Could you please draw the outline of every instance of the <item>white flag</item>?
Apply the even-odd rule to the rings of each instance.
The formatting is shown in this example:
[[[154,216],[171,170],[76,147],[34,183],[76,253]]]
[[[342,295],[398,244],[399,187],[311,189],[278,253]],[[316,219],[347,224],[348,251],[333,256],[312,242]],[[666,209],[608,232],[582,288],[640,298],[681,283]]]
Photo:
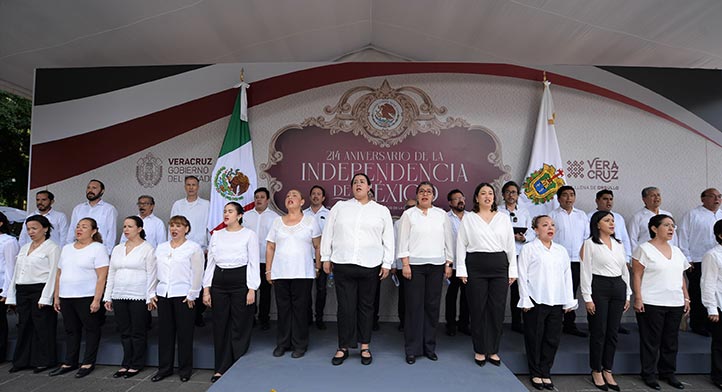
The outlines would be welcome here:
[[[553,102],[549,86],[551,82],[544,80],[544,90],[536,127],[529,165],[522,186],[522,201],[528,209],[532,217],[543,214],[547,214],[559,205],[555,197],[558,189],[565,184],[562,162],[555,129],[555,115]]]

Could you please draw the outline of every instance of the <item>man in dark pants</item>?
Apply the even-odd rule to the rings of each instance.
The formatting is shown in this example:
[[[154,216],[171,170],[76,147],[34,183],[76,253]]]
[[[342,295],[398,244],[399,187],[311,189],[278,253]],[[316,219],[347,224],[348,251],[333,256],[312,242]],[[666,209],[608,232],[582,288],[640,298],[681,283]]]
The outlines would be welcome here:
[[[456,266],[454,262],[452,275],[449,279],[450,284],[447,289],[445,301],[446,334],[450,336],[456,335],[457,330],[467,335],[470,335],[469,325],[470,319],[466,294],[466,287],[456,275]],[[454,243],[457,237],[459,226],[463,217],[468,213],[465,210],[465,198],[463,192],[458,189],[454,189],[447,194],[447,200],[449,204],[448,218],[452,227],[453,237]],[[457,297],[460,293],[459,316],[457,322]]]
[[[314,216],[322,232],[324,228],[326,220],[330,211],[324,206],[325,196],[325,189],[319,185],[314,185],[310,191],[310,206],[302,212],[306,216]],[[320,268],[315,279],[316,292],[315,305],[315,323],[318,329],[325,330],[326,326],[323,320],[327,291],[327,274]],[[309,316],[313,316],[313,311],[309,305]],[[313,317],[309,317],[309,320],[313,320]]]

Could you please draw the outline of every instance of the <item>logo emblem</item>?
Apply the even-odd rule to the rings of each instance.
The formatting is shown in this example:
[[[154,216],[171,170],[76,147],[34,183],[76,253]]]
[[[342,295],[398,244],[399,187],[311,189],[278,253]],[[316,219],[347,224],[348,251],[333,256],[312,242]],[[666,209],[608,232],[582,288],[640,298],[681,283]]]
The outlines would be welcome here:
[[[379,130],[385,130],[392,129],[398,126],[402,119],[403,110],[397,101],[389,99],[377,99],[369,108],[369,121],[373,127]]]
[[[216,191],[226,199],[232,201],[239,201],[243,199],[243,195],[248,189],[250,185],[249,178],[244,173],[237,169],[222,166],[215,174],[213,182]]]
[[[543,204],[551,200],[554,196],[559,188],[564,185],[564,180],[560,177],[564,177],[564,173],[562,169],[557,170],[553,165],[549,165],[545,163],[542,168],[530,174],[525,180],[523,186],[525,194],[535,205]]]
[[[141,185],[145,188],[151,188],[158,184],[162,177],[162,161],[149,152],[146,156],[141,158],[137,161],[136,172],[136,177],[140,185]]]

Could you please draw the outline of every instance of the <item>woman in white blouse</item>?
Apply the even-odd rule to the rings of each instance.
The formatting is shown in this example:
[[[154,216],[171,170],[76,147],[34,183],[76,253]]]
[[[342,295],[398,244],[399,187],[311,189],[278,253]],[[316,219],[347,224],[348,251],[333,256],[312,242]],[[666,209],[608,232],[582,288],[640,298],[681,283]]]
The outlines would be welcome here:
[[[336,203],[331,210],[321,238],[321,256],[325,273],[330,274],[333,270],[338,304],[337,318],[338,322],[338,348],[332,360],[332,365],[341,365],[349,354],[348,347],[355,347],[361,342],[361,361],[364,366],[372,363],[372,355],[369,348],[374,317],[374,301],[379,281],[387,277],[394,260],[394,237],[392,220],[388,209],[369,198],[371,183],[366,174],[358,173],[353,176],[351,185],[353,194],[353,199]]]
[[[405,311],[404,320],[406,326],[404,330],[406,363],[414,364],[417,356],[423,355],[435,362],[438,358],[436,352],[436,330],[438,325],[443,279],[451,277],[453,254],[453,236],[450,222],[445,211],[432,205],[435,194],[435,188],[430,182],[421,182],[416,189],[417,205],[405,211],[400,218],[397,257],[402,263],[402,274],[405,279]]]
[[[275,219],[267,237],[266,256],[267,264],[266,279],[273,284],[278,315],[277,345],[273,352],[273,356],[280,357],[286,351],[293,350],[291,358],[300,358],[306,353],[309,340],[309,309],[311,302],[311,290],[320,265],[320,243],[321,231],[317,221],[313,216],[304,216],[301,208],[305,202],[298,190],[292,189],[286,194],[285,204],[288,214]],[[317,266],[313,260],[319,260]]]
[[[57,313],[62,313],[66,335],[66,353],[64,363],[49,373],[51,377],[67,373],[78,368],[81,338],[85,333],[85,348],[82,365],[74,377],[81,378],[86,376],[94,370],[101,334],[102,317],[100,312],[102,296],[106,281],[109,261],[106,248],[103,244],[96,221],[92,218],[86,217],[78,222],[75,229],[75,242],[64,246],[58,264],[54,300],[54,307]]]
[[[17,338],[10,373],[33,367],[35,373],[40,373],[56,365],[56,343],[57,315],[52,308],[57,266],[60,255],[60,247],[49,239],[53,227],[48,219],[41,215],[33,215],[26,220],[25,226],[31,241],[23,246],[18,252],[12,277],[2,294],[8,306],[15,306],[18,317]]]
[[[155,288],[157,283],[156,266],[154,248],[147,242],[142,218],[136,216],[128,216],[123,223],[123,234],[127,240],[114,248],[111,255],[108,277],[104,296],[105,310],[114,311],[124,353],[120,369],[113,374],[114,378],[124,377],[129,378],[138,374],[145,367],[147,346],[148,312],[154,308],[151,299],[155,294]]]
[[[467,287],[467,297],[471,321],[471,330],[476,364],[482,366],[488,361],[497,367],[502,363],[498,355],[508,287],[517,279],[516,249],[513,229],[510,221],[506,215],[498,213],[495,201],[495,189],[488,183],[481,183],[475,188],[473,211],[462,220],[459,229],[456,246],[457,268],[457,275]]]
[[[157,382],[173,374],[176,340],[178,348],[178,371],[181,382],[187,382],[190,378],[193,366],[193,337],[195,322],[194,302],[198,297],[202,286],[204,255],[200,245],[186,238],[191,229],[190,222],[184,216],[176,215],[169,219],[169,232],[171,240],[158,245],[155,252],[157,267],[157,277],[156,296],[151,299],[151,304],[157,307],[159,328],[158,355],[159,370],[151,379],[152,382]]]
[[[722,220],[718,220],[713,227],[713,233],[718,244],[706,253],[702,259],[701,288],[701,294],[702,302],[708,313],[708,327],[711,333],[711,377],[712,381],[718,388],[722,389],[722,323],[720,323],[719,314],[722,303]]]
[[[523,324],[527,359],[532,386],[537,390],[545,389],[554,390],[554,384],[549,376],[560,341],[563,314],[575,310],[578,305],[572,290],[572,275],[570,261],[567,250],[561,245],[553,242],[556,229],[552,218],[546,215],[539,215],[531,221],[537,238],[522,247],[518,262],[520,300],[517,306],[522,309]]]
[[[0,362],[4,361],[7,348],[8,335],[7,310],[4,298],[7,296],[8,287],[12,279],[15,262],[19,249],[19,245],[17,239],[9,234],[10,227],[8,219],[4,214],[0,212]]]
[[[592,216],[590,222],[590,238],[585,240],[581,252],[581,292],[585,302],[590,333],[590,364],[593,382],[599,389],[619,391],[619,387],[612,374],[612,370],[617,343],[617,336],[622,315],[629,307],[631,291],[624,247],[620,240],[615,237],[615,225],[613,213],[607,211],[597,211]]]
[[[241,225],[243,213],[243,207],[234,201],[224,205],[223,222],[226,227],[213,233],[208,248],[208,261],[203,280],[203,303],[212,309],[213,330],[215,361],[215,372],[211,379],[212,383],[216,381],[249,349],[255,311],[255,293],[260,284],[260,274],[258,241],[255,232]]]
[[[688,312],[690,306],[684,273],[691,265],[679,248],[668,243],[674,236],[676,224],[671,216],[660,214],[651,218],[648,224],[651,240],[641,244],[633,253],[633,290],[635,295],[634,304],[639,329],[640,343],[641,375],[646,385],[654,389],[660,389],[657,379],[666,379],[669,385],[682,390],[684,386],[675,376],[679,326],[682,316]]]

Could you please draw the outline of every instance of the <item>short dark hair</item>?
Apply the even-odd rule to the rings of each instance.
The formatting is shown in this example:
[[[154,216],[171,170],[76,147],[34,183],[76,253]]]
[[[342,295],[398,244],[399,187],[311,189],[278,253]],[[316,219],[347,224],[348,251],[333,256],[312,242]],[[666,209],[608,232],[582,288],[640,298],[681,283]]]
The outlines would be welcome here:
[[[654,216],[649,220],[648,227],[649,233],[651,238],[655,238],[656,234],[652,229],[654,226],[654,228],[658,228],[661,224],[664,219],[668,218],[672,220],[674,223],[674,218],[668,215],[664,214],[659,214]]]
[[[599,222],[604,218],[610,214],[613,218],[613,214],[609,211],[596,211],[592,216],[590,220],[590,237],[594,243],[598,244],[602,244],[600,237],[600,231],[598,227]],[[619,243],[622,241],[616,238],[615,233],[610,236]]]
[[[353,185],[353,180],[354,182],[355,177],[359,176],[363,176],[366,180],[369,186],[373,185],[372,184],[370,178],[364,173],[357,173],[353,175],[351,181],[351,185]]]
[[[557,190],[556,195],[558,199],[564,191],[571,190],[576,196],[576,192],[575,190],[572,186],[568,185],[563,185]]]
[[[707,192],[712,190],[716,190],[716,188],[708,188],[703,191],[702,192],[700,197],[702,198],[705,197]]]
[[[0,224],[1,222],[0,229],[0,233],[3,234],[9,234],[9,221],[5,214],[4,215],[1,211],[0,214]],[[6,260],[7,263],[10,260]]]
[[[144,222],[140,217],[136,216],[129,216],[123,219],[126,220],[133,220],[135,223],[137,227],[141,228],[139,235],[144,241],[146,238],[146,233],[144,229]]]
[[[512,186],[516,188],[517,192],[521,191],[519,186],[516,182],[512,181],[507,181],[502,187],[502,194],[510,187]]]
[[[447,197],[447,201],[451,201],[453,195],[457,193],[461,193],[463,197],[464,196],[463,192],[461,190],[457,189],[452,189],[452,190],[448,192]]]
[[[101,189],[101,190],[105,190],[105,186],[103,182],[97,179],[92,179],[88,182],[96,182],[100,185]]]
[[[473,211],[478,213],[480,210],[480,206],[477,199],[477,196],[482,187],[488,187],[492,189],[493,195],[494,197],[492,201],[491,207],[491,211],[493,212],[497,211],[496,199],[496,195],[494,187],[490,183],[482,182],[475,188],[474,194],[473,207]]]
[[[149,195],[142,195],[138,197],[139,202],[142,199],[149,199],[151,203],[151,205],[155,205],[155,201],[153,197]]]
[[[269,190],[265,187],[258,187],[254,192],[254,196],[258,193],[260,192],[265,193],[267,199],[270,199],[270,194]]]
[[[427,185],[431,187],[432,189],[432,193],[435,197],[436,193],[436,189],[434,185],[431,182],[427,181],[423,181],[419,183],[416,188],[416,194],[418,195],[419,192],[421,187],[425,185]]]
[[[326,192],[324,188],[322,186],[318,185],[313,185],[310,190],[309,193],[313,192],[314,189],[318,189],[321,190],[322,194],[325,198],[326,194]]]
[[[653,186],[649,186],[642,189],[641,193],[642,197],[643,198],[647,197],[648,193],[654,190],[658,190],[658,187]]]
[[[198,177],[194,175],[186,175],[184,179],[184,184],[188,179],[192,179],[196,180],[196,182],[200,183],[200,181]]]
[[[608,189],[602,189],[596,193],[596,195],[595,199],[597,200],[601,199],[602,196],[607,195],[614,197],[613,191],[612,191]]]
[[[33,215],[26,219],[25,224],[27,225],[28,222],[38,222],[43,228],[47,228],[48,230],[45,235],[45,239],[49,239],[51,234],[52,229],[53,231],[53,226],[50,222],[45,216],[41,215]]]
[[[721,235],[722,237],[722,220],[718,220],[714,225],[713,230],[715,238],[718,243],[718,244],[722,245],[722,240]]]
[[[49,200],[53,201],[55,197],[53,193],[47,190],[41,190],[36,193],[36,197],[37,196],[41,194],[46,194]]]

